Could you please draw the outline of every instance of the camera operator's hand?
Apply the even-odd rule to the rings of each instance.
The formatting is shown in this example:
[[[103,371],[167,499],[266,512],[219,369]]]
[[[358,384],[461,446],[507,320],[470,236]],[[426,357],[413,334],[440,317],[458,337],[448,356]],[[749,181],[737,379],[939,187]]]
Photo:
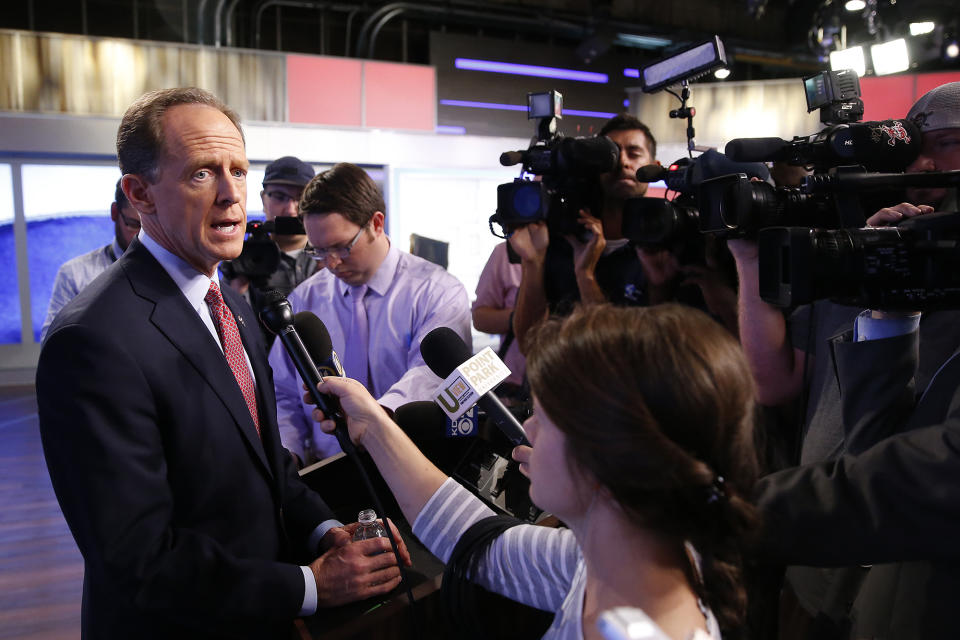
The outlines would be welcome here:
[[[934,207],[927,205],[915,205],[908,203],[901,203],[892,207],[883,208],[868,218],[865,224],[869,227],[880,227],[894,225],[905,219],[924,214],[931,213],[934,211]]]
[[[601,220],[591,215],[588,209],[580,209],[577,221],[585,230],[589,237],[585,242],[573,234],[568,234],[564,237],[573,249],[574,271],[581,301],[588,304],[606,302],[606,298],[595,277],[596,266],[606,247],[606,240],[603,233],[603,226]]]
[[[648,289],[649,304],[657,304],[672,299],[677,279],[680,274],[679,260],[670,250],[659,248],[637,248],[637,254],[642,266]]]
[[[713,265],[705,265],[691,264],[681,267],[684,278],[682,285],[696,284],[700,289],[709,312],[721,321],[734,336],[738,335],[737,308],[737,293],[729,284],[721,271]]]
[[[757,262],[759,254],[758,243],[754,240],[739,238],[734,239],[732,238],[727,240],[727,245],[736,262],[740,264],[747,262]]]
[[[578,217],[577,222],[582,225],[589,237],[586,241],[582,241],[576,236],[570,233],[564,236],[573,249],[575,273],[583,275],[590,278],[594,277],[596,266],[606,246],[606,240],[603,233],[603,226],[601,220],[591,215],[588,209],[581,209]]]
[[[538,221],[520,227],[513,231],[508,239],[511,246],[524,263],[540,263],[544,261],[549,243],[549,233],[545,221]]]

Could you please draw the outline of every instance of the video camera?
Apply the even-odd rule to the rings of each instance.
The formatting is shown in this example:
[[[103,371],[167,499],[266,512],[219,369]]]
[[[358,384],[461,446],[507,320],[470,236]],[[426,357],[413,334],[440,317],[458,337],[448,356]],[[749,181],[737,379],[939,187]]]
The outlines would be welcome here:
[[[648,65],[640,71],[642,89],[646,94],[665,89],[681,100],[681,108],[670,110],[669,117],[687,120],[686,134],[689,157],[681,158],[666,167],[657,164],[641,167],[637,172],[637,179],[641,182],[665,181],[667,189],[678,195],[672,200],[648,197],[630,199],[625,203],[623,221],[623,234],[640,246],[672,247],[698,237],[703,225],[698,207],[700,185],[711,178],[740,173],[763,180],[769,179],[769,173],[765,165],[757,163],[736,163],[714,149],[701,149],[694,144],[693,118],[696,113],[695,108],[686,104],[690,96],[688,82],[727,65],[724,45],[717,35],[705,42],[694,45],[666,58]],[[682,85],[679,96],[669,89],[670,85]],[[700,156],[693,157],[694,150],[704,151]]]
[[[577,221],[580,208],[596,208],[599,196],[599,175],[614,170],[619,160],[619,146],[604,136],[576,138],[560,136],[557,129],[557,121],[562,118],[562,95],[555,91],[528,94],[528,119],[537,119],[537,133],[527,150],[504,152],[499,159],[503,166],[522,165],[521,176],[512,182],[499,185],[497,191],[497,210],[489,219],[491,234],[504,239],[512,229],[544,219],[552,232],[562,234],[579,233],[581,228]],[[527,174],[541,177],[539,181],[531,180]]]
[[[787,307],[828,297],[838,303],[878,309],[930,310],[944,308],[960,308],[960,216],[955,212],[944,212],[908,219],[895,227],[826,229],[805,227],[772,227],[761,230],[758,235],[759,250],[760,294],[767,303]],[[844,192],[887,186],[940,187],[960,185],[960,171],[910,174],[870,174],[850,172],[824,176],[811,187]]]
[[[702,231],[727,237],[752,237],[765,227],[796,225],[826,228],[849,228],[862,226],[866,218],[860,194],[842,184],[849,185],[852,176],[859,176],[868,171],[901,171],[920,154],[921,134],[915,125],[905,120],[857,122],[864,112],[856,72],[845,70],[824,72],[804,79],[808,112],[819,108],[821,121],[829,126],[810,136],[798,136],[789,141],[778,138],[752,138],[731,140],[724,149],[728,157],[741,162],[783,162],[812,169],[815,174],[806,178],[800,187],[776,187],[753,181],[743,174],[722,176],[703,181],[699,189],[699,201],[703,203],[700,221]],[[875,191],[891,189],[893,182],[872,181],[870,186],[859,180],[858,187]]]
[[[651,197],[631,198],[624,203],[623,234],[639,246],[669,246],[679,240],[698,235],[703,230],[698,203],[701,199],[700,190],[702,184],[716,177],[738,174],[763,180],[769,179],[769,172],[764,164],[758,163],[735,163],[716,150],[710,149],[695,158],[682,158],[665,168],[658,164],[641,167],[636,174],[639,182],[654,182],[662,180],[669,190],[679,195],[672,200]]]
[[[246,227],[246,236],[241,254],[234,260],[223,263],[222,269],[227,280],[242,276],[248,278],[256,287],[258,282],[264,282],[278,269],[281,258],[280,250],[269,234],[282,235],[304,235],[305,231],[301,220],[296,217],[280,216],[271,221],[262,221],[256,220],[248,221]]]

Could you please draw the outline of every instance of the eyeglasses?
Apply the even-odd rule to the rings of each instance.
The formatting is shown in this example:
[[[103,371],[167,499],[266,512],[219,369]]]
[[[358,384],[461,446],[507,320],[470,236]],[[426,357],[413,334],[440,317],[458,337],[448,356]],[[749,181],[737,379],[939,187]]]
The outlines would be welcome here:
[[[266,192],[267,197],[281,205],[286,205],[292,201],[298,201],[299,197],[294,197],[283,191],[274,190]]]
[[[142,227],[140,219],[137,217],[129,217],[123,214],[122,210],[118,210],[118,213],[124,225],[131,230],[139,231]]]
[[[349,243],[342,247],[321,248],[309,247],[304,248],[304,252],[318,261],[326,261],[331,255],[342,261],[348,258],[352,249],[357,243],[365,227],[361,227],[357,233]]]

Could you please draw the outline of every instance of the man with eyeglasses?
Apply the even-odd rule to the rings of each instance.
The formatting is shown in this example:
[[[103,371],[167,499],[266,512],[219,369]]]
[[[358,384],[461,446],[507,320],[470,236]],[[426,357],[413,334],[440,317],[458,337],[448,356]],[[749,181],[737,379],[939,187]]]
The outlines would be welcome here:
[[[128,201],[122,190],[119,179],[115,189],[115,197],[110,210],[111,218],[114,224],[115,236],[113,242],[71,259],[61,265],[56,275],[46,317],[41,329],[41,341],[45,338],[48,328],[60,310],[84,288],[121,256],[131,241],[140,230],[141,226],[139,214]]]
[[[251,285],[250,280],[243,274],[233,271],[230,263],[224,263],[224,278],[234,290],[244,294],[253,309],[258,312],[262,306],[264,292],[277,289],[286,295],[315,272],[317,268],[315,261],[303,251],[308,242],[305,234],[282,234],[274,233],[270,235],[280,252],[276,270],[261,284]],[[267,165],[260,194],[266,221],[272,222],[281,217],[298,217],[298,204],[304,188],[315,174],[313,167],[294,156],[284,156]],[[268,334],[268,346],[274,337]]]
[[[319,271],[298,286],[288,297],[294,311],[312,311],[324,322],[347,376],[361,381],[380,403],[391,410],[408,402],[428,399],[440,382],[420,357],[420,342],[429,331],[440,326],[450,327],[471,345],[470,310],[466,289],[456,278],[437,265],[398,249],[385,232],[385,202],[376,184],[361,167],[347,163],[341,163],[313,178],[305,189],[299,206],[311,247],[305,250],[316,258]],[[269,360],[273,369],[281,441],[302,465],[340,452],[336,439],[320,430],[310,416],[315,406],[302,402],[301,383],[294,367],[278,341],[271,350]]]

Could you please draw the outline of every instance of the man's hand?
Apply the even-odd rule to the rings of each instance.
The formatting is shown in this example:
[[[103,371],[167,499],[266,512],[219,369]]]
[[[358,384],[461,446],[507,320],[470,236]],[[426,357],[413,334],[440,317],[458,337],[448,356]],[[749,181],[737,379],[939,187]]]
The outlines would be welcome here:
[[[524,263],[542,262],[545,258],[549,243],[549,233],[545,221],[538,221],[523,226],[513,231],[508,240],[511,246]]]
[[[868,218],[866,222],[868,227],[880,227],[894,225],[905,219],[924,214],[933,212],[934,208],[928,205],[915,205],[908,203],[901,203],[892,207],[884,208],[880,210]]]
[[[606,240],[603,234],[603,228],[601,220],[591,215],[588,209],[581,209],[577,220],[590,236],[588,240],[584,242],[572,234],[565,235],[566,239],[573,249],[574,259],[574,268],[578,278],[582,276],[593,278],[595,274],[595,268],[606,246]]]
[[[732,238],[727,240],[727,245],[736,262],[739,264],[746,262],[757,262],[759,253],[757,241],[743,238]]]
[[[342,528],[334,528],[324,536],[322,544],[330,548],[313,562],[310,567],[316,581],[319,607],[332,607],[388,593],[400,583],[400,572],[387,538],[375,538],[354,542],[350,541],[359,523],[354,523]],[[388,520],[404,564],[410,566],[410,556],[406,546],[392,522]]]
[[[711,266],[691,264],[681,267],[684,278],[682,285],[696,284],[700,289],[708,311],[715,316],[736,336],[738,332],[737,327],[737,293],[730,285],[719,270]]]
[[[654,249],[638,248],[637,253],[642,265],[647,282],[652,287],[663,287],[672,282],[678,275],[680,271],[679,263],[675,255],[667,249]]]

